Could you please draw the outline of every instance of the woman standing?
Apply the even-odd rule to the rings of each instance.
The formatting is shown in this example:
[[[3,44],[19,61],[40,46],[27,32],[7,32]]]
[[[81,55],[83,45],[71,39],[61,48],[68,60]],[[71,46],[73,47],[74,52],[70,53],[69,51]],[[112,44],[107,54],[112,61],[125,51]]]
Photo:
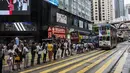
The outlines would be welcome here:
[[[47,63],[46,62],[47,50],[47,44],[43,43],[42,45],[43,55],[43,63]]]
[[[51,42],[49,42],[48,46],[47,44],[48,48],[49,61],[52,61],[53,50],[53,46]]]
[[[20,68],[20,64],[22,61],[22,51],[20,46],[17,46],[19,47],[15,49],[15,61],[17,69],[18,70],[22,69]]]

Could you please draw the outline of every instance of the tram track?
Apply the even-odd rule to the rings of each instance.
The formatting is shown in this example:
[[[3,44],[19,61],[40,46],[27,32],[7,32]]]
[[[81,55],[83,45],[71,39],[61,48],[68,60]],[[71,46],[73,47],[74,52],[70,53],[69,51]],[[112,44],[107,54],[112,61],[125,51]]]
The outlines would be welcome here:
[[[41,73],[52,73],[50,72],[57,73],[72,73],[71,71],[72,69],[73,71],[73,73],[75,73],[78,71],[74,71],[73,69],[79,70],[77,68],[77,67],[80,68],[82,67],[79,67],[87,63],[92,64],[95,59],[97,59],[101,58],[105,55],[107,55],[107,54],[112,52],[112,54],[113,54],[119,50],[120,49],[112,49],[114,50],[104,51],[107,53],[103,53],[105,52],[89,57],[91,58],[87,58],[83,60],[79,61],[75,63],[73,63],[69,65],[65,66],[67,64],[63,64],[64,67],[60,68],[62,65],[60,66],[57,67],[59,68],[52,68],[50,71],[50,69],[40,72]],[[82,73],[84,72],[80,72],[78,73]],[[109,54],[109,56],[110,56],[110,55]]]
[[[63,63],[56,66],[52,66],[51,68],[44,68],[44,70],[41,70],[43,71],[39,73],[51,73],[49,72],[57,73],[57,71],[62,70],[66,68],[71,67],[71,66],[83,61],[88,60],[88,59],[96,57],[102,54],[107,53],[107,51],[101,51],[99,52],[85,56],[81,58],[69,61],[68,63],[68,61]]]
[[[123,56],[125,53],[125,51],[126,53],[128,49],[129,51],[130,47],[129,45],[127,48],[122,54],[116,62],[111,68],[109,72],[107,73],[119,73],[119,71],[116,71],[117,67],[118,67],[121,60],[122,59],[124,59]],[[120,73],[121,73],[121,72],[120,71]]]
[[[115,48],[111,50],[103,50],[92,52],[86,53],[79,56],[75,56],[61,60],[54,62],[46,64],[43,66],[38,67],[33,69],[29,69],[25,71],[19,73],[111,73],[112,70],[117,63],[120,59],[129,46],[125,46],[127,45],[123,46],[119,46],[118,48]],[[111,65],[109,68],[110,63]]]
[[[96,73],[113,73],[112,70],[113,72],[115,68],[113,68],[117,66],[117,64],[126,51],[129,47],[128,45],[128,47],[124,49],[123,47],[120,51],[119,49],[119,53],[118,51],[114,56],[107,60],[105,64],[102,65],[104,66],[100,66],[102,67],[95,72]]]
[[[114,54],[120,50],[118,49],[115,50],[114,48],[113,50],[110,50],[113,52],[108,53],[101,58],[97,59],[96,61],[89,65],[85,67],[81,70],[76,73],[86,73],[94,67],[95,67],[99,64],[105,60],[109,57],[113,55]]]

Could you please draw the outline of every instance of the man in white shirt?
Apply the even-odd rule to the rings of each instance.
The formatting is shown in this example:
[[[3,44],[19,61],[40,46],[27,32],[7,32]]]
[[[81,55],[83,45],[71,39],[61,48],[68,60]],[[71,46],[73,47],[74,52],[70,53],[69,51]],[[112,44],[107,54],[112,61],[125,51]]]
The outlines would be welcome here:
[[[40,42],[39,45],[38,43],[36,47],[37,49],[38,59],[37,60],[37,64],[40,64],[40,60],[42,52],[42,47]]]
[[[67,52],[68,44],[67,42],[64,43],[65,55],[68,56],[68,50]]]
[[[13,50],[14,50],[18,47],[17,46],[15,43],[13,46]]]
[[[29,59],[29,54],[28,56],[29,52],[29,51],[27,47],[27,44],[25,44],[23,48],[23,52],[24,60],[24,68],[27,68],[28,67]]]

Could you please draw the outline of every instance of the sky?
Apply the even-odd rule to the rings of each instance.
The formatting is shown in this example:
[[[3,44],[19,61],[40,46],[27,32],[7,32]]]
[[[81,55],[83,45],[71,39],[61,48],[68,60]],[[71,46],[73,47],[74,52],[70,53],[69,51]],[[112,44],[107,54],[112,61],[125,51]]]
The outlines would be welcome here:
[[[128,4],[130,4],[130,0],[125,0],[125,5]]]

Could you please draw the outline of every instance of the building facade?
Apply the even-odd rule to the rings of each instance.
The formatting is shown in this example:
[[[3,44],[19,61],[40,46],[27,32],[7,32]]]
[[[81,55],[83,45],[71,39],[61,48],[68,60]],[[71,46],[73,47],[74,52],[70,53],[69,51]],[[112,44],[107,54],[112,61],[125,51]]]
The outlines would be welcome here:
[[[42,16],[43,18],[41,22],[43,28],[41,30],[40,35],[42,39],[43,37],[48,38],[54,37],[64,39],[68,39],[76,43],[78,43],[79,40],[83,39],[87,39],[88,37],[91,33],[92,28],[91,15],[91,8],[88,4],[87,6],[87,8],[85,3],[90,4],[91,6],[91,2],[88,0],[84,0],[84,5],[82,4],[80,0],[79,1],[77,0],[57,0],[59,4],[57,4],[55,5],[49,2],[48,2],[45,0],[43,5],[43,16]],[[44,33],[43,32],[48,34],[41,34]],[[85,2],[85,1],[89,1],[90,2]],[[49,37],[45,37],[46,36],[44,35],[48,36]],[[73,6],[74,5],[76,6]]]
[[[71,13],[78,16],[83,18],[87,20],[90,20],[91,22],[91,0],[81,0],[83,1],[79,0],[59,0],[59,8]]]
[[[92,13],[93,18],[92,18],[95,24],[96,23],[100,23],[111,22],[113,19],[113,4],[112,0],[92,0],[92,11],[93,15]]]
[[[115,12],[115,18],[120,18],[121,16],[125,16],[124,1],[125,0],[114,0],[114,2],[115,8],[114,6]]]
[[[78,1],[77,3],[77,0],[69,1],[71,0],[41,0],[31,0],[33,1],[28,0],[29,5],[27,7],[19,8],[15,11],[12,11],[10,7],[10,10],[8,7],[8,5],[3,5],[0,9],[0,30],[0,39],[2,39],[4,38],[8,40],[10,39],[11,40],[15,38],[15,37],[19,37],[21,39],[25,39],[25,38],[29,40],[29,38],[34,39],[37,41],[42,41],[40,40],[46,38],[50,38],[54,35],[58,38],[69,38],[70,34],[69,32],[73,30],[78,32],[85,33],[84,36],[89,35],[92,27],[91,26],[91,4],[89,0],[84,0],[84,2],[82,2],[79,0]],[[6,12],[4,13],[2,8],[4,8]],[[9,9],[8,12],[7,9]],[[6,4],[6,1],[5,2]],[[64,2],[61,2],[62,1]],[[73,6],[74,5],[76,6]],[[17,6],[16,7],[17,9]]]

